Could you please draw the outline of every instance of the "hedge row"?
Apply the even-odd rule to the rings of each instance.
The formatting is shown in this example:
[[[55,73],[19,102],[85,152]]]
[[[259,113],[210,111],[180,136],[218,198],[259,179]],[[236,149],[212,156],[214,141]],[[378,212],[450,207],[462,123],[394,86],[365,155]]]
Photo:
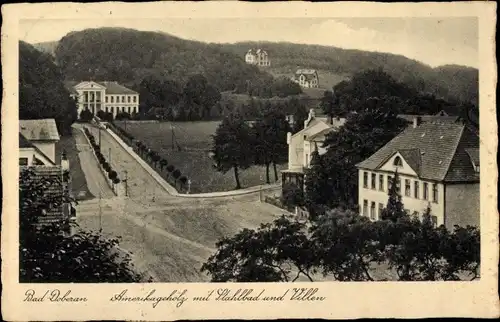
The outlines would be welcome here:
[[[103,168],[106,172],[108,176],[109,179],[115,184],[117,184],[121,182],[116,171],[112,169],[111,165],[109,164],[101,152],[100,149],[99,145],[96,143],[95,138],[90,131],[86,128],[84,130],[88,138],[100,164],[101,164]]]

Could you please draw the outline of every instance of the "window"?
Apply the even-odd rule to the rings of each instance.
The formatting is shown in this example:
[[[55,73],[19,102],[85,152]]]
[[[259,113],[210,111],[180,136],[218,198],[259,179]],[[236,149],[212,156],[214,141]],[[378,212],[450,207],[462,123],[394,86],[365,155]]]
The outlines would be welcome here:
[[[114,98],[112,95],[110,98],[110,102],[113,103],[114,103]]]
[[[376,175],[377,174],[373,173],[371,175],[371,188],[375,190],[376,188]]]
[[[433,190],[433,201],[434,203],[438,203],[438,188],[437,184],[433,184],[432,188]]]
[[[419,199],[419,181],[415,181],[414,184],[414,198]]]
[[[424,182],[423,185],[423,198],[424,200],[428,200],[428,183]]]
[[[131,101],[131,97],[129,96],[127,96],[127,102],[130,103]]]
[[[397,156],[394,160],[393,165],[397,167],[402,167],[403,164],[402,163],[401,157]]]
[[[365,216],[369,215],[367,214],[368,210],[368,202],[369,201],[365,200],[363,202],[363,215]]]
[[[368,174],[367,172],[363,172],[363,186],[364,188],[368,188]]]
[[[379,203],[378,205],[379,211],[378,209],[379,213],[378,211],[378,217],[381,218],[384,207],[385,206],[381,203]]]
[[[370,213],[370,218],[373,220],[375,220],[376,213],[375,215],[376,207],[375,209],[376,205],[376,203],[375,202],[371,202]]]
[[[122,96],[122,98],[121,102],[124,103],[125,101],[125,96]]]
[[[431,214],[431,219],[430,217],[433,227],[437,227],[437,216],[432,216]]]
[[[395,182],[396,186],[396,190],[400,196],[401,194],[401,184],[400,180],[397,180],[397,182]]]
[[[105,99],[105,102],[108,103],[108,97],[106,95]]]
[[[384,191],[384,176],[383,174],[379,174],[379,189],[380,191]]]
[[[22,157],[24,158],[19,158],[19,165],[22,166],[27,166],[28,164],[28,158],[26,158]]]
[[[133,102],[135,103],[137,98],[135,95],[133,98]]]
[[[411,196],[411,184],[409,179],[405,179],[405,195],[407,196]]]
[[[387,176],[387,186],[389,190],[391,187],[392,182],[392,178],[391,176]]]

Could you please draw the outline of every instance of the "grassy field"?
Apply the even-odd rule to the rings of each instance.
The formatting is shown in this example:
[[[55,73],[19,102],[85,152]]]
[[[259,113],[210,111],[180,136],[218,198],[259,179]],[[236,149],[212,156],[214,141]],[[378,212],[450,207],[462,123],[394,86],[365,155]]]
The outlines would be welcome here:
[[[213,167],[213,162],[208,155],[212,145],[212,137],[219,123],[218,121],[195,122],[172,122],[150,123],[132,122],[128,121],[126,125],[126,130],[136,138],[140,140],[156,151],[171,164],[181,171],[191,182],[191,193],[226,191],[233,190],[236,184],[232,170],[224,174],[216,171]],[[242,188],[265,184],[265,168],[255,166],[240,172],[240,180]],[[115,122],[121,128],[125,129],[124,122]],[[271,183],[275,177],[271,170]],[[176,143],[181,147],[180,152],[176,147]],[[278,166],[279,172],[285,166]],[[171,124],[174,128],[172,136]],[[166,177],[166,172],[160,174]],[[174,148],[171,147],[174,141]]]
[[[86,179],[81,167],[80,160],[78,156],[78,150],[76,146],[75,140],[73,136],[62,136],[59,142],[56,143],[56,155],[60,156],[64,150],[67,155],[69,161],[70,167],[70,173],[72,181],[72,191],[75,196],[77,200],[86,200],[94,198],[94,197],[90,192],[87,185]],[[60,158],[58,158],[57,163],[60,164]]]

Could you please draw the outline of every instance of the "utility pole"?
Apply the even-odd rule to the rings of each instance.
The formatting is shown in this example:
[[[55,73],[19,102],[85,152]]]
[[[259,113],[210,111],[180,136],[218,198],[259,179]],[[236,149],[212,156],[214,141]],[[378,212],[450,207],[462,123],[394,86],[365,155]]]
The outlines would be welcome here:
[[[99,124],[99,150],[101,150],[101,127]]]
[[[171,130],[171,147],[173,151],[174,149],[174,129],[172,124],[170,124]]]
[[[101,199],[102,199],[101,190],[99,193],[99,231],[102,231],[102,212]]]
[[[126,170],[124,171],[125,175],[125,181],[124,179],[125,185],[125,196],[128,197],[128,171]]]
[[[108,151],[108,158],[110,165],[111,163],[111,148],[109,148]]]

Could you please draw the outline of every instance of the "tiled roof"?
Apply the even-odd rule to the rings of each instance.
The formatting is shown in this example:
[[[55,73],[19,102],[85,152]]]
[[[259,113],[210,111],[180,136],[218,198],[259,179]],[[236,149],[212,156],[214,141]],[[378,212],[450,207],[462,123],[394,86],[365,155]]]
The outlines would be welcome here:
[[[430,115],[417,115],[405,114],[401,114],[397,116],[410,122],[413,122],[413,118],[420,117],[421,121],[424,122],[434,121],[451,122],[455,122],[459,121],[460,117],[458,116],[450,116]]]
[[[27,140],[32,141],[58,141],[60,138],[55,121],[54,119],[34,119],[32,120],[19,120],[19,131]]]
[[[19,148],[32,148],[33,146],[20,132],[19,135]]]
[[[423,179],[451,182],[467,182],[479,180],[479,174],[475,172],[473,166],[465,149],[479,149],[479,137],[462,124],[445,122],[425,122],[415,128],[412,125],[388,143],[367,159],[358,164],[358,167],[372,170],[376,170],[384,164],[384,161],[397,152],[401,153],[403,157],[411,166],[418,167],[419,176]],[[420,152],[420,158],[417,156]]]
[[[118,95],[119,94],[138,94],[137,92],[122,85],[114,81],[95,81],[95,83],[99,84],[105,87],[106,87],[106,94]],[[65,86],[71,94],[77,94],[77,92],[74,87],[80,83],[82,83],[78,81],[65,81],[64,84]]]

